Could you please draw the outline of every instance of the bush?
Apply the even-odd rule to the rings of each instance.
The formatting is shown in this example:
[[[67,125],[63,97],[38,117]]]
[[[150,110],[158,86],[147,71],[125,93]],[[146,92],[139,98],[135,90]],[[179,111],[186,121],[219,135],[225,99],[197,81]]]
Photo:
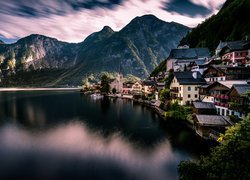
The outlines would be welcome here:
[[[247,116],[244,120],[227,130],[224,136],[222,136],[223,139],[222,144],[212,149],[211,154],[205,157],[202,157],[198,162],[194,164],[189,162],[190,161],[183,162],[179,165],[178,170],[180,178],[187,179],[203,179],[206,177],[205,179],[250,179],[250,165],[249,167],[250,161],[249,155],[250,149],[250,116]]]

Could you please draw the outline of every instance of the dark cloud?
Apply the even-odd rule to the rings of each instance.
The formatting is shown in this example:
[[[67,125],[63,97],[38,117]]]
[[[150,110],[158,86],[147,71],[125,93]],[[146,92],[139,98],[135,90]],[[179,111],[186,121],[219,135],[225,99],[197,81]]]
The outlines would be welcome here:
[[[40,0],[18,0],[20,1],[13,0],[10,0],[6,1],[0,1],[0,13],[3,14],[14,15],[24,17],[46,17],[52,15],[63,15],[69,13],[73,11],[78,11],[82,9],[94,9],[99,7],[102,8],[108,8],[110,9],[123,2],[125,0],[46,0],[48,1]]]
[[[114,7],[114,6],[119,4],[124,0],[94,0],[88,1],[84,0],[80,1],[68,0],[65,1],[68,2],[71,6],[73,9],[78,10],[82,8],[89,9],[93,9],[97,7],[101,7],[110,8]]]
[[[166,7],[164,9],[170,12],[175,12],[179,14],[186,15],[193,17],[197,15],[201,15],[204,16],[209,14],[210,12],[211,14],[211,10],[206,8],[206,7],[192,3],[190,0],[173,0],[172,2],[168,3],[166,3]]]

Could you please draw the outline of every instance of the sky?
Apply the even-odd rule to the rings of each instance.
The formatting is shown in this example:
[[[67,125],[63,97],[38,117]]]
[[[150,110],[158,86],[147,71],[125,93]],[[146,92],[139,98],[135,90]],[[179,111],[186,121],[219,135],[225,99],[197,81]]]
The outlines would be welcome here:
[[[225,1],[226,0],[0,0],[0,40],[2,40],[6,43],[12,43],[21,38],[33,34],[41,34],[47,36],[56,38],[59,40],[69,42],[81,42],[89,35],[94,32],[100,31],[105,25],[110,26],[113,30],[118,31],[131,21],[133,18],[147,14],[152,14],[162,20],[169,22],[173,21],[187,26],[192,28],[196,26],[212,15],[217,13]]]

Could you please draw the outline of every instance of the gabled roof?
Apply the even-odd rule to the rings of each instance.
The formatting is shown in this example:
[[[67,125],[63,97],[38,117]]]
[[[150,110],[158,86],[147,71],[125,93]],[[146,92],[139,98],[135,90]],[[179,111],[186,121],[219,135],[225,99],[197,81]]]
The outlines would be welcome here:
[[[229,121],[231,120],[226,116],[214,115],[196,115],[196,119],[198,120],[198,124],[205,126],[221,126],[226,127],[224,126],[229,126],[233,125],[233,122]]]
[[[201,58],[210,57],[210,53],[208,48],[183,48],[181,49],[172,49],[168,58],[166,59],[196,59]]]
[[[203,79],[200,73],[200,72],[185,71],[183,72],[174,72],[174,75],[179,83],[182,85],[203,85],[207,84],[205,80]],[[196,76],[195,74],[196,72]]]
[[[193,102],[194,107],[197,109],[215,109],[216,111],[216,108],[214,104],[209,102]]]
[[[248,91],[250,91],[250,84],[234,84],[231,90],[230,89],[230,93],[234,88],[236,91],[240,96],[243,95]]]
[[[142,82],[143,85],[148,86],[152,86],[156,85],[156,82],[152,80],[146,80]]]
[[[249,46],[250,41],[248,40],[242,40],[238,41],[232,41],[224,42],[220,42],[216,49],[219,50],[224,49],[222,48],[227,47],[232,50],[239,50],[247,48],[247,46]]]
[[[226,42],[222,43],[220,47],[219,45],[220,49],[220,54],[222,54],[228,49],[230,51],[245,50],[250,49],[250,41],[248,40],[241,40],[243,41],[238,41]]]
[[[248,67],[241,66],[237,66],[221,65],[211,65],[204,71],[203,76],[205,76],[210,69],[214,69],[218,72],[220,72],[224,74],[225,75],[238,74],[238,72],[236,71],[241,70],[246,70],[247,72],[248,68],[250,71],[250,68]]]

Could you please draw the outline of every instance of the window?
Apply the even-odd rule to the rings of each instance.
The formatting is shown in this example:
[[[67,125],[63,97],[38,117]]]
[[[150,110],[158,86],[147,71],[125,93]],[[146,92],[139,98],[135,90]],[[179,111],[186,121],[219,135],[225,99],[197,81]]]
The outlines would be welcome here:
[[[191,96],[192,95],[188,94],[188,98],[191,98]]]
[[[223,77],[221,77],[220,79],[222,82],[223,78]]]
[[[195,87],[195,91],[199,90],[198,89],[198,87]]]
[[[191,87],[189,85],[188,90],[189,91],[191,91]]]
[[[180,89],[181,92],[181,87],[179,87]]]
[[[198,96],[199,95],[195,94],[195,98],[198,98]]]
[[[224,116],[225,114],[224,115],[225,111],[223,108],[222,111],[221,115]]]

